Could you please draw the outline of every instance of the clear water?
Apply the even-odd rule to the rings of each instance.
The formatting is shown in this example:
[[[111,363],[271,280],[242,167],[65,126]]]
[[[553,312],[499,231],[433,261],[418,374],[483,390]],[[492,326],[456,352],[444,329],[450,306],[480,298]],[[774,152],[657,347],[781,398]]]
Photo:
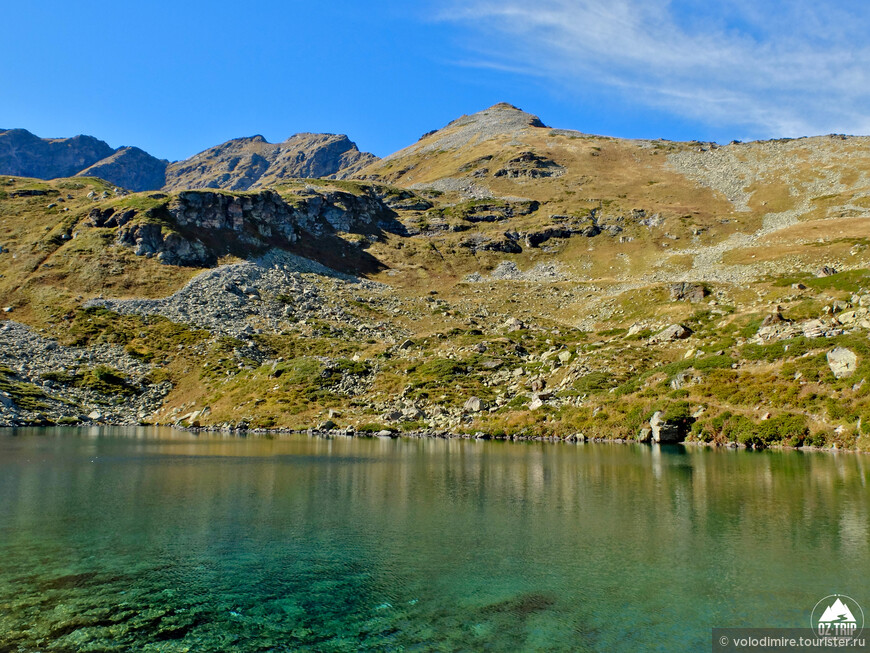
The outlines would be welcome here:
[[[808,626],[810,612],[818,599],[835,592],[848,594],[870,609],[870,460],[866,456],[590,445],[424,440],[202,437],[159,429],[0,431],[0,651],[709,651],[712,626]]]

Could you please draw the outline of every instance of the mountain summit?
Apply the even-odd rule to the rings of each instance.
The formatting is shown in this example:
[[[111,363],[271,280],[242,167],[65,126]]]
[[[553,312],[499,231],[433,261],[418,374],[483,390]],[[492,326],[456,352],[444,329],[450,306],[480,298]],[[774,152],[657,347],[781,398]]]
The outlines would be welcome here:
[[[206,150],[188,159],[171,164],[167,170],[166,190],[190,188],[222,188],[230,190],[246,190],[274,185],[288,178],[321,178],[325,177],[346,178],[356,170],[378,160],[373,154],[360,152],[355,144],[346,135],[298,133],[281,143],[271,144],[260,135],[232,140]]]

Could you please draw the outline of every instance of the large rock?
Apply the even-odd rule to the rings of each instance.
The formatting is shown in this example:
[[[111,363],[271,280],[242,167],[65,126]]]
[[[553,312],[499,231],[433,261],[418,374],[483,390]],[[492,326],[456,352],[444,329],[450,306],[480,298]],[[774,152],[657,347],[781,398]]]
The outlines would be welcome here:
[[[851,376],[854,373],[857,366],[857,354],[846,348],[838,347],[827,353],[827,361],[830,368],[836,378],[843,378]]]
[[[465,403],[463,407],[464,411],[469,412],[479,412],[483,410],[483,402],[477,396],[471,396]]]
[[[705,297],[709,295],[709,290],[703,284],[684,282],[680,282],[671,285],[669,289],[670,297],[673,301],[682,300],[687,300],[693,303],[703,301]]]
[[[662,411],[659,411],[654,414],[649,423],[652,441],[663,444],[681,442],[683,438],[681,431],[678,425],[664,420]]]
[[[675,324],[667,327],[658,333],[652,336],[649,340],[649,344],[654,344],[688,338],[693,333],[690,329],[680,324]]]

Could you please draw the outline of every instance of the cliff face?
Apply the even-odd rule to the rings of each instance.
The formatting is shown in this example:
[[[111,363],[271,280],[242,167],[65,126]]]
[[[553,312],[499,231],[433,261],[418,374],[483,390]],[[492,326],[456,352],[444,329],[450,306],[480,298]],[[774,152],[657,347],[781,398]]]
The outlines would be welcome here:
[[[93,209],[88,216],[90,227],[117,227],[117,243],[131,248],[138,256],[155,257],[164,264],[186,266],[212,266],[224,254],[249,255],[263,252],[273,247],[291,249],[303,243],[318,246],[320,240],[339,232],[371,234],[381,231],[399,231],[403,228],[395,219],[395,214],[374,194],[356,194],[340,191],[303,189],[287,198],[272,190],[242,195],[197,190],[181,192],[172,196],[151,195],[159,204],[145,211],[122,204],[113,207]]]
[[[230,190],[246,190],[273,186],[289,178],[344,178],[356,170],[377,160],[374,155],[360,152],[355,144],[343,135],[302,133],[292,136],[282,143],[269,143],[261,136],[235,139],[209,149],[186,160],[171,164],[167,171],[166,190],[204,188],[220,188]]]
[[[134,191],[142,191],[158,189],[165,185],[167,161],[157,159],[141,149],[134,147],[122,147],[109,156],[81,171],[76,176],[98,177],[118,186]]]
[[[113,154],[114,150],[105,142],[89,136],[76,136],[71,138],[49,139],[39,138],[25,129],[13,129],[0,132],[0,174],[47,179],[73,176],[78,172]]]

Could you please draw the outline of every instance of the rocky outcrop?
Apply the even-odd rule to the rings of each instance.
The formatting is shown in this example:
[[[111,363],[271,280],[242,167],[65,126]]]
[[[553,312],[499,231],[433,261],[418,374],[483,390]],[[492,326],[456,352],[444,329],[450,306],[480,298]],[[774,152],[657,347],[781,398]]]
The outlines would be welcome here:
[[[135,192],[159,189],[165,185],[168,161],[159,159],[136,147],[122,147],[109,156],[77,173],[76,176],[98,177],[118,186]]]
[[[212,267],[221,255],[231,253],[245,256],[259,253],[273,247],[287,249],[310,239],[341,232],[372,234],[383,231],[401,232],[404,228],[395,218],[395,214],[373,193],[357,194],[331,190],[320,191],[308,188],[286,197],[272,190],[240,195],[207,191],[184,191],[174,196],[152,195],[149,199],[166,200],[157,207],[141,212],[135,208],[120,206],[92,209],[86,224],[100,228],[117,228],[117,243],[133,248],[136,255],[156,258],[165,264],[201,267]]]
[[[352,176],[355,171],[377,160],[373,154],[360,152],[355,144],[345,135],[300,133],[292,136],[282,143],[269,143],[261,136],[235,139],[204,151],[188,159],[171,164],[167,170],[165,189],[170,190],[216,188],[231,190],[245,190],[275,186],[289,178],[321,178],[330,177],[342,179]]]
[[[565,168],[551,160],[531,152],[524,152],[512,158],[501,168],[494,173],[494,177],[504,177],[512,179],[522,178],[535,179],[562,176],[565,172]]]
[[[0,174],[47,179],[62,177],[70,177],[116,152],[106,143],[93,137],[80,135],[70,138],[40,138],[24,129],[0,130]]]
[[[482,234],[476,233],[469,236],[460,242],[458,246],[471,250],[472,252],[483,251],[501,252],[506,253],[518,254],[523,251],[521,247],[512,236],[513,234],[507,233],[504,238],[493,239]]]

